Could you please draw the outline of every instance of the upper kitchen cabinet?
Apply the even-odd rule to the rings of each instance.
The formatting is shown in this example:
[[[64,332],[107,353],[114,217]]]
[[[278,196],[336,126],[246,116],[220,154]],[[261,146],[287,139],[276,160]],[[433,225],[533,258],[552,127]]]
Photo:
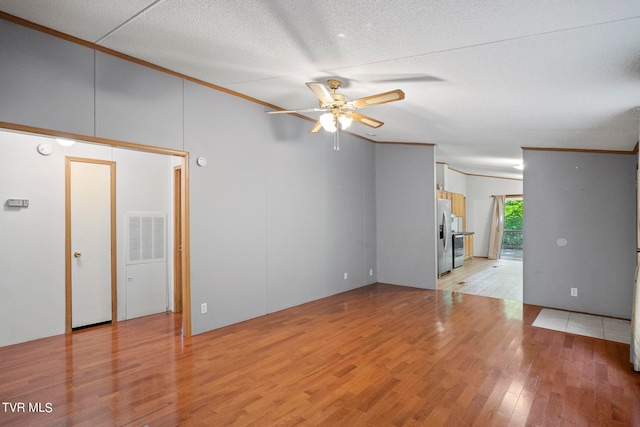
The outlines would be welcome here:
[[[183,110],[183,80],[179,77],[128,61],[100,52],[96,52],[96,136],[105,138],[175,149],[183,150],[182,124]]]
[[[0,92],[2,100],[0,104],[0,121],[10,123],[87,135],[93,135],[94,129],[94,50],[38,31],[0,19]]]
[[[466,216],[466,200],[465,195],[462,194],[449,192],[440,190],[436,190],[436,197],[440,199],[444,199],[451,200],[451,204],[452,208],[450,213],[455,216],[465,218]]]

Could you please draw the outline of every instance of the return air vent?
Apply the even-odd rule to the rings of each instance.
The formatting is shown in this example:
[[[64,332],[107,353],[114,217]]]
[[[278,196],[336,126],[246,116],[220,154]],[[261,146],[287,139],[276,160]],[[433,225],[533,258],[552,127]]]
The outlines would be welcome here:
[[[125,220],[127,227],[127,236],[128,240],[126,262],[127,265],[144,263],[161,262],[166,260],[166,214],[160,213],[125,213]]]

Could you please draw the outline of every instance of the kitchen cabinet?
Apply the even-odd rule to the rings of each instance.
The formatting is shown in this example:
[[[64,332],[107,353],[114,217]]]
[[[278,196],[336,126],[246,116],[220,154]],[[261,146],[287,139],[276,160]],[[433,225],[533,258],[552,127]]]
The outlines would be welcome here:
[[[439,190],[437,190],[436,193],[437,198],[450,200],[452,209],[451,210],[453,215],[463,218],[463,228],[465,227],[464,220],[466,216],[466,198],[463,194],[455,193]]]

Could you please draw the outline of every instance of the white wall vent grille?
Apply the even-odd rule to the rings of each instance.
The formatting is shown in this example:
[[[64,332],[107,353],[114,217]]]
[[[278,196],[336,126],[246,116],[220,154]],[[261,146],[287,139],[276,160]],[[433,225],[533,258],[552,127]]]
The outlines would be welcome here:
[[[126,265],[145,263],[158,262],[162,262],[166,260],[166,214],[160,213],[125,213],[125,221],[127,229],[127,237],[128,239],[126,261]]]

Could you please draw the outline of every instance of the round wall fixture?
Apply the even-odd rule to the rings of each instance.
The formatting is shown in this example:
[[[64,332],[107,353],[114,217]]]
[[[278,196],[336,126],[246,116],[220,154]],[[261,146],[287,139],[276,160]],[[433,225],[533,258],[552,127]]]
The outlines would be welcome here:
[[[52,154],[53,150],[52,146],[50,144],[44,143],[42,143],[37,146],[37,151],[42,155],[47,156],[51,154]]]
[[[196,159],[196,163],[197,165],[202,167],[206,165],[207,161],[206,158],[202,157],[197,157]]]
[[[558,238],[556,242],[557,246],[562,247],[563,247],[567,246],[568,242],[567,239],[563,238]]]

